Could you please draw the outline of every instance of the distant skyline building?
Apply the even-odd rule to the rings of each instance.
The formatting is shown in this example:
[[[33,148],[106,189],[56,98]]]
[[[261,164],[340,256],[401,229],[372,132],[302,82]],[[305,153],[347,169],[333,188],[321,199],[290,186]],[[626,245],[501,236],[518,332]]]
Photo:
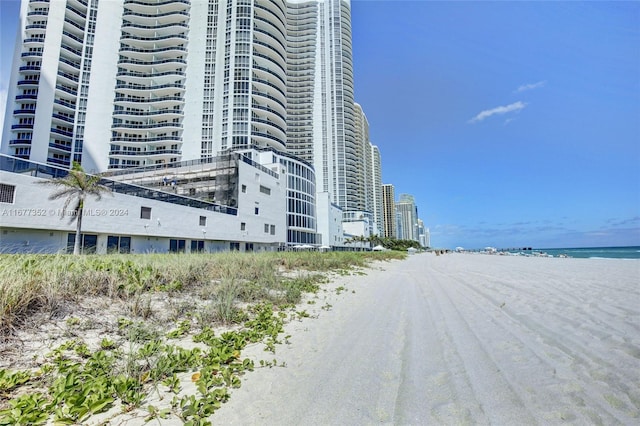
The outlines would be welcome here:
[[[391,184],[382,184],[382,190],[383,228],[383,236],[386,238],[397,238],[397,224],[395,202],[395,187]]]
[[[381,155],[379,149],[376,145],[371,145],[371,175],[366,186],[369,192],[368,198],[370,198],[373,213],[374,227],[374,234],[381,236],[383,235],[384,214],[383,211],[382,178],[382,164]]]
[[[413,196],[409,194],[400,194],[399,199],[396,204],[396,209],[400,216],[401,226],[402,230],[399,239],[412,240],[419,241],[418,228],[418,213],[416,204]]]
[[[418,219],[417,224],[418,222],[418,242],[419,240],[421,246],[424,247],[430,247],[430,233],[429,228],[426,228],[422,219]]]

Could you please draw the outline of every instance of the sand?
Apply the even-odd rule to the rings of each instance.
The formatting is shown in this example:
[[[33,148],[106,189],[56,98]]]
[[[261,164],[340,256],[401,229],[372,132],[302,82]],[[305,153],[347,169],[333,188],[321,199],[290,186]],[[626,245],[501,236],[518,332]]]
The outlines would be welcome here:
[[[231,399],[210,419],[216,424],[254,425],[485,424],[503,425],[542,424],[640,424],[640,260],[537,258],[464,254],[416,254],[403,261],[380,263],[363,275],[340,277],[337,284],[347,289],[327,302],[323,300],[312,306],[319,317],[290,322],[286,327],[292,343],[278,346],[275,356],[263,352],[260,346],[249,347],[242,355],[259,359],[275,359],[287,367],[261,368],[244,376],[242,388],[233,391]],[[317,309],[321,304],[331,303],[331,310]]]

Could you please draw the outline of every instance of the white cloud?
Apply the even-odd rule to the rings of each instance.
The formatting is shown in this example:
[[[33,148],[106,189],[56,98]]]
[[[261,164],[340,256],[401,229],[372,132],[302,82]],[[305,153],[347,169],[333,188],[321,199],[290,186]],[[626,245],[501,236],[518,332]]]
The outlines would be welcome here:
[[[546,80],[544,81],[540,81],[536,83],[527,84],[519,86],[515,91],[514,93],[518,93],[530,90],[532,90],[544,87],[546,84]]]
[[[482,121],[485,119],[497,114],[500,115],[515,111],[518,111],[526,107],[526,103],[519,101],[505,106],[501,106],[491,109],[482,111],[468,122],[470,123],[474,123]]]

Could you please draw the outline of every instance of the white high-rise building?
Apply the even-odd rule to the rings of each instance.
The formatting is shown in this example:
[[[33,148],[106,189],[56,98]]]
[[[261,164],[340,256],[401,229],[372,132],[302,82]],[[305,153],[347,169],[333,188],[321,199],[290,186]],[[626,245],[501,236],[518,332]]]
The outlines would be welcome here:
[[[418,222],[418,213],[416,204],[413,196],[408,194],[400,194],[399,199],[396,203],[396,208],[399,215],[399,219],[401,224],[400,228],[399,239],[419,241]]]
[[[22,0],[19,31],[15,49],[0,151],[5,154],[64,167],[77,160],[90,172],[160,165],[211,157],[228,150],[268,149],[295,156],[314,168],[316,190],[344,211],[372,209],[359,206],[363,194],[355,194],[353,184],[365,174],[360,168],[363,156],[355,134],[353,62],[352,57],[350,0]]]

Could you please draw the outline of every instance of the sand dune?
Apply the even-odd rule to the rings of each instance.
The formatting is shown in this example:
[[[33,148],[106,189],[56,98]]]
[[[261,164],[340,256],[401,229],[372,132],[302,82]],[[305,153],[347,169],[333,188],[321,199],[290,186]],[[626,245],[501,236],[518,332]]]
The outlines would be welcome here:
[[[291,345],[279,346],[275,357],[287,367],[263,368],[247,375],[242,388],[234,391],[231,400],[212,417],[215,424],[295,425],[376,424],[636,424],[640,423],[640,260],[534,258],[461,254],[441,256],[423,254],[411,256],[406,260],[379,264],[365,276],[340,277],[336,285],[345,286],[347,291],[331,300],[331,311],[318,310],[318,318],[287,324]],[[274,358],[256,346],[242,354],[261,359]]]

